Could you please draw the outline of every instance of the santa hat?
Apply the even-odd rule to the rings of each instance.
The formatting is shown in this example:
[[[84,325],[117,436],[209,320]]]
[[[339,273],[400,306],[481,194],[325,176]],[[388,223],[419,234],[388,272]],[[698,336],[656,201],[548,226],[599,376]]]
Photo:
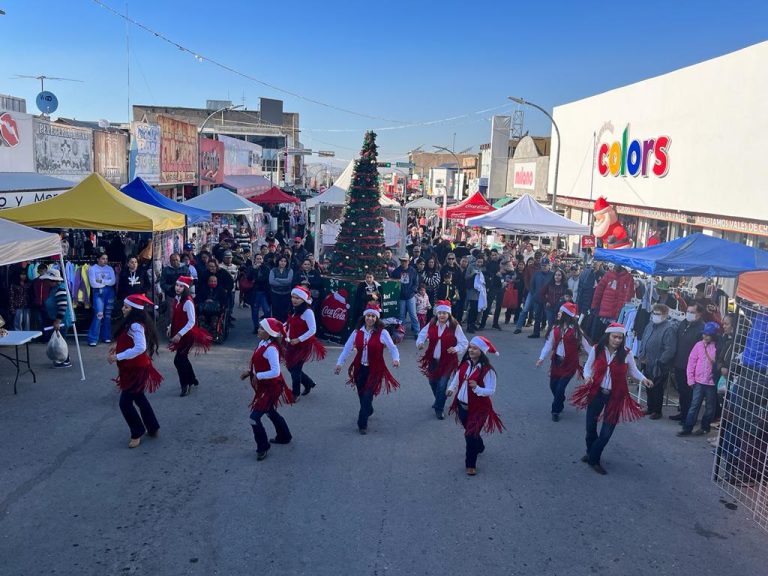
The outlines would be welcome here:
[[[310,304],[312,303],[312,299],[309,290],[302,286],[295,286],[291,292],[291,296],[295,296],[303,300],[305,303]]]
[[[373,303],[368,303],[363,313],[363,317],[367,315],[373,315],[380,319],[381,309],[377,304]]]
[[[263,318],[259,324],[260,327],[267,332],[270,336],[275,337],[281,336],[285,335],[284,325],[278,320],[274,318]]]
[[[470,344],[475,346],[480,349],[483,353],[488,354],[493,354],[498,356],[500,354],[498,352],[491,342],[486,338],[482,336],[476,336],[471,339]]]
[[[437,300],[434,310],[435,313],[444,312],[451,313],[452,309],[451,304],[449,300]]]
[[[567,315],[571,317],[576,317],[578,314],[578,309],[577,305],[572,302],[566,302],[560,307],[560,311]]]
[[[609,325],[605,331],[606,334],[618,333],[619,334],[625,334],[626,330],[624,325],[617,322],[614,322]]]
[[[607,213],[612,207],[606,199],[606,198],[601,196],[595,201],[593,210],[595,215],[600,214]]]
[[[188,276],[181,276],[177,278],[176,283],[180,284],[186,287],[186,288],[190,288],[192,285],[194,281],[192,277]]]
[[[153,306],[156,310],[157,306],[154,306],[154,303],[145,296],[141,294],[135,294],[129,296],[124,299],[124,304],[133,308],[141,310],[146,306]]]

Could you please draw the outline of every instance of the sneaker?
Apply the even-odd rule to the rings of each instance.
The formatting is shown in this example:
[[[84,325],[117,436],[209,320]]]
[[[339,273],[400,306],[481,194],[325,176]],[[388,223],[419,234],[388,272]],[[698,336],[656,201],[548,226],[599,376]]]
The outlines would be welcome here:
[[[691,436],[692,434],[692,432],[688,430],[682,429],[684,430],[679,431],[677,434],[678,437],[684,437]]]
[[[521,329],[517,328],[513,331],[513,334],[519,334],[523,331]]]
[[[90,342],[87,344],[91,347],[96,347],[97,345],[97,343],[95,342]]]
[[[59,362],[59,361],[54,362],[54,367],[57,368],[67,368],[72,366],[71,360],[67,359],[67,360]]]
[[[540,338],[540,335],[538,334],[532,334],[527,337],[530,339],[536,339]]]
[[[709,432],[709,430],[699,429],[692,433],[696,436],[700,436],[707,435]]]
[[[677,414],[671,415],[668,417],[670,420],[677,421],[681,421],[682,417],[683,416],[679,413]]]
[[[103,341],[104,343],[109,344],[113,341],[111,339],[107,339]]]

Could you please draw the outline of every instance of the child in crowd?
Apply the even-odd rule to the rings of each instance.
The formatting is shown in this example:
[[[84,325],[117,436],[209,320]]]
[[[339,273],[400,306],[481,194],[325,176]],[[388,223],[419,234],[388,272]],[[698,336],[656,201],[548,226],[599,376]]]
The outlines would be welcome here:
[[[426,324],[428,311],[431,307],[428,295],[426,291],[426,286],[421,283],[415,296],[417,317],[421,328],[423,328]]]

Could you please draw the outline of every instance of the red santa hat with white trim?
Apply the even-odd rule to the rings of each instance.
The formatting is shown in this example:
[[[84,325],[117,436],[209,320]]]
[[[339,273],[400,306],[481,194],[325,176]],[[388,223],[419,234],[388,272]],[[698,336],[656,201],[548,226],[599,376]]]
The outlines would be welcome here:
[[[194,281],[192,277],[190,276],[179,276],[176,281],[176,283],[180,284],[186,287],[186,288],[190,288],[192,285]]]
[[[498,356],[499,354],[497,350],[491,342],[486,338],[482,336],[476,336],[471,339],[470,344],[475,346],[485,353],[486,355],[491,354]]]
[[[437,300],[434,309],[434,313],[442,312],[446,312],[450,314],[452,310],[451,304],[449,300]]]
[[[381,313],[381,309],[378,304],[372,303],[368,303],[363,313],[363,318],[367,315],[373,315],[380,319]]]
[[[272,337],[285,336],[285,330],[283,324],[278,320],[274,318],[263,318],[258,325]]]
[[[578,308],[576,304],[572,302],[566,302],[560,307],[560,311],[567,315],[571,317],[576,317],[578,314]]]
[[[593,209],[595,215],[600,214],[607,213],[613,206],[608,202],[606,198],[601,196],[595,201]]]
[[[124,304],[128,306],[136,309],[143,310],[145,306],[151,306],[157,308],[152,301],[142,294],[133,294],[135,295],[130,295],[124,299]]]
[[[622,324],[617,322],[613,322],[606,328],[605,333],[608,334],[616,333],[621,334],[626,334],[626,327]]]
[[[303,286],[297,285],[291,291],[291,296],[295,296],[303,300],[305,303],[310,304],[312,303],[311,293]]]

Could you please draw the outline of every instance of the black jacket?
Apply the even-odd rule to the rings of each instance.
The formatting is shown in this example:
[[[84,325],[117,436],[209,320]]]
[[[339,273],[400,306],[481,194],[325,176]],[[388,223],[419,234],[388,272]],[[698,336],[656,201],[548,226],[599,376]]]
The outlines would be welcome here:
[[[700,320],[691,323],[684,319],[678,326],[677,331],[677,348],[674,363],[674,368],[683,370],[687,369],[688,360],[691,352],[696,343],[701,340],[704,323]]]

